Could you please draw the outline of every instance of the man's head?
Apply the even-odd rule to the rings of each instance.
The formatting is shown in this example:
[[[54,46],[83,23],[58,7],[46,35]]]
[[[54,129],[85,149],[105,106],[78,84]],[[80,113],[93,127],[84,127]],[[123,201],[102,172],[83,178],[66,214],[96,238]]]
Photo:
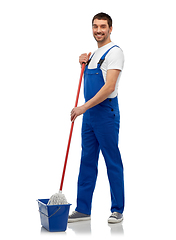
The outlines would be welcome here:
[[[99,47],[101,47],[106,44],[110,42],[110,35],[112,31],[112,20],[110,16],[108,14],[104,13],[99,13],[94,16],[92,20],[92,25],[93,35],[98,44]]]
[[[93,17],[92,22],[92,26],[95,19],[102,20],[107,20],[107,22],[109,26],[110,29],[112,26],[112,18],[107,14],[102,12],[97,14]]]

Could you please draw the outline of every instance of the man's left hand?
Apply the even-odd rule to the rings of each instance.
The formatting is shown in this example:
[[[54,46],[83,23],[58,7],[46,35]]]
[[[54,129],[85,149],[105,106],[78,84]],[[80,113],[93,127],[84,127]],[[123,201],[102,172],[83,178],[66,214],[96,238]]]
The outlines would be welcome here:
[[[84,113],[85,113],[86,109],[83,104],[82,106],[73,108],[71,112],[71,120],[73,123],[78,116],[83,114]]]

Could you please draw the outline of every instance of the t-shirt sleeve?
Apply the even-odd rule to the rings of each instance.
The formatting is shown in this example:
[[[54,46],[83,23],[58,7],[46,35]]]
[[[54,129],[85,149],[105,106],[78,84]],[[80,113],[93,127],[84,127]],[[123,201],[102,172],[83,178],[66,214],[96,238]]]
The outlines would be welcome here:
[[[124,65],[124,56],[123,52],[120,48],[116,47],[115,47],[108,53],[107,64],[107,70],[110,69],[117,69],[122,70]]]

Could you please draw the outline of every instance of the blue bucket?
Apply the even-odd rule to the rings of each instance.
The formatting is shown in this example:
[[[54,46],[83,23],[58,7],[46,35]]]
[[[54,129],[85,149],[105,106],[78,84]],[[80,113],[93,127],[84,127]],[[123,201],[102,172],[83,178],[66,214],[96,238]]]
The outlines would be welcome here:
[[[40,212],[41,225],[49,231],[51,232],[55,232],[66,231],[67,227],[68,218],[70,206],[72,204],[58,205],[47,205],[49,199],[38,199],[39,212]]]

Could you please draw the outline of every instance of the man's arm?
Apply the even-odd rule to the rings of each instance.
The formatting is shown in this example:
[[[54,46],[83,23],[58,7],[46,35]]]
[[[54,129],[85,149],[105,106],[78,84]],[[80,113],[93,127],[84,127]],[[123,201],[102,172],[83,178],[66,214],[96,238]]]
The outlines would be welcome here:
[[[97,105],[102,102],[106,99],[107,99],[110,94],[115,90],[116,83],[121,70],[115,69],[110,69],[107,71],[106,82],[104,85],[94,97],[88,101],[83,105],[79,107],[73,108],[71,112],[71,119],[72,123],[77,117],[78,116],[84,113],[89,109]]]

